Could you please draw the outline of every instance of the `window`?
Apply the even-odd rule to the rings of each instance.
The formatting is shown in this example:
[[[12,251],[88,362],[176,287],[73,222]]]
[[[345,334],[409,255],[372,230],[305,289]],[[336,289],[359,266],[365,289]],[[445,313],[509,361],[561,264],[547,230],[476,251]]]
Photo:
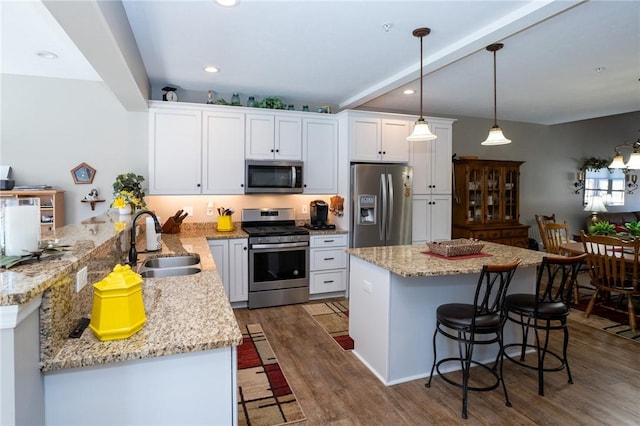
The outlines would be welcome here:
[[[604,168],[595,171],[587,170],[585,174],[584,201],[585,207],[595,195],[601,197],[605,205],[619,206],[624,205],[625,185],[625,175],[623,171],[618,169],[611,170]]]

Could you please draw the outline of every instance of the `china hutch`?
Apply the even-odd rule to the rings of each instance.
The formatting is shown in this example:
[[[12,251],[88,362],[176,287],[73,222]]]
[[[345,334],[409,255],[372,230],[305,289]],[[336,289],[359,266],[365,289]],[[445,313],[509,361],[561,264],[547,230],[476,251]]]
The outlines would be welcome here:
[[[468,159],[455,159],[454,164],[454,189],[452,238],[472,238],[524,248],[528,248],[528,225],[519,224],[519,168],[524,162],[516,161]]]

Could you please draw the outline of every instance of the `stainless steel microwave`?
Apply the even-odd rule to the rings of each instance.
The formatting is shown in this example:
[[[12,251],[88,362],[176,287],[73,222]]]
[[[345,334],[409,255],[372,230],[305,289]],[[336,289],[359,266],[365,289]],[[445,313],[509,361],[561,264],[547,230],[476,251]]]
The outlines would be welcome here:
[[[303,161],[258,160],[245,160],[245,193],[303,193]]]

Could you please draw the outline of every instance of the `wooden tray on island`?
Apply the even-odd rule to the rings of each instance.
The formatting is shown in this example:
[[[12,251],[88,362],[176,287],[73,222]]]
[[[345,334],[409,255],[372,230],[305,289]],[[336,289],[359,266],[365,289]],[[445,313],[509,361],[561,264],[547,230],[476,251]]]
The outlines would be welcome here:
[[[450,240],[434,242],[428,242],[426,243],[430,251],[441,256],[449,257],[478,254],[484,246],[484,244],[476,240],[470,239],[453,239],[455,240]]]

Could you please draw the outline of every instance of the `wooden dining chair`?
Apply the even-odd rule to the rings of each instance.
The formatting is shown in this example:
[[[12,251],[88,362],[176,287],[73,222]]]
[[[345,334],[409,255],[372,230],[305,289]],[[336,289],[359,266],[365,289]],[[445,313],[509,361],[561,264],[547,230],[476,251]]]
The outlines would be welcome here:
[[[562,224],[553,222],[547,222],[542,225],[546,241],[545,248],[546,252],[552,254],[560,254],[565,255],[566,253],[561,249],[561,245],[570,241],[569,225],[565,220]]]
[[[542,243],[546,250],[547,245],[546,238],[543,225],[547,223],[555,223],[556,221],[555,214],[547,215],[542,215],[536,214],[534,215],[538,228],[538,229]]]
[[[587,254],[587,265],[590,273],[591,283],[595,287],[595,291],[588,304],[584,315],[588,317],[592,311],[599,296],[602,297],[617,294],[627,298],[627,308],[630,327],[634,333],[637,329],[634,305],[632,298],[640,295],[640,289],[638,281],[639,275],[639,265],[640,239],[626,240],[611,236],[593,235],[586,235],[583,230],[582,237],[584,249]]]

